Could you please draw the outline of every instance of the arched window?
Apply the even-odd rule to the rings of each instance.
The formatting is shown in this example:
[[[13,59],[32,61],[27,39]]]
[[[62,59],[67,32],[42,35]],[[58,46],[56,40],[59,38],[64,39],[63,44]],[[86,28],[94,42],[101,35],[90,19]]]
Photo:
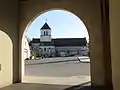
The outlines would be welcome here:
[[[48,36],[48,31],[46,31],[46,36]]]
[[[43,49],[41,47],[41,52],[43,52]]]
[[[54,50],[54,48],[52,48],[52,53]]]
[[[46,33],[44,30],[44,35],[45,37]]]
[[[49,52],[49,48],[47,48],[47,52]]]
[[[39,48],[39,52],[42,52],[42,48]]]
[[[46,51],[46,48],[44,48],[44,51]]]
[[[51,52],[51,48],[49,48],[49,52]]]

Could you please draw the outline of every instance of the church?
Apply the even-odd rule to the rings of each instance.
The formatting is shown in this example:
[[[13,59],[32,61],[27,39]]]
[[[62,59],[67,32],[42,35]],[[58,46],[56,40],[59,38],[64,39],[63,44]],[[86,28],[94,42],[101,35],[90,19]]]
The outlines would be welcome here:
[[[77,55],[84,56],[88,55],[88,51],[87,42],[86,38],[52,38],[51,35],[52,30],[48,24],[47,25],[47,21],[42,27],[40,30],[40,38],[33,38],[31,42],[30,41],[30,46],[32,49],[32,50],[36,51],[38,57],[39,56],[51,57],[60,56],[72,56]]]

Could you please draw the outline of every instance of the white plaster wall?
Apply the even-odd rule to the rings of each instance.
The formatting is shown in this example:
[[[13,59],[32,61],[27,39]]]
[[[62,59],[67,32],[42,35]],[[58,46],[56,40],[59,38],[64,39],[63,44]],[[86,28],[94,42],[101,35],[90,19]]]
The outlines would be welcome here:
[[[32,45],[35,49],[36,48],[41,44],[39,43],[32,43]]]
[[[28,51],[28,56],[30,56],[30,50],[27,39],[25,34],[24,32],[22,40],[22,46],[21,44],[22,48],[21,46],[22,50],[21,58],[22,56],[21,61],[21,72],[22,70],[21,75],[22,81],[24,77],[25,64],[25,57],[26,59],[24,50],[27,49]],[[25,43],[26,41],[26,45]]]
[[[70,53],[76,53],[74,52],[79,51],[79,54],[82,55],[87,55],[87,47],[85,46],[69,46],[65,47],[56,47],[56,50],[59,52],[69,51],[68,50],[73,52]]]
[[[1,31],[0,32],[0,43],[1,41],[0,46],[0,66],[1,64],[0,71],[0,87],[6,86],[7,85],[12,84],[13,70],[12,71],[13,67],[13,59],[12,52],[13,54],[12,48],[13,50],[13,45],[11,40],[8,35]]]
[[[41,32],[40,41],[51,41],[51,30],[49,29],[42,29]],[[48,35],[50,36],[44,36],[44,31],[48,31]]]
[[[23,37],[23,41],[24,47],[23,45],[24,49],[24,61],[25,59],[30,57],[30,50],[29,43],[26,36]],[[26,53],[26,51],[27,51],[27,52]]]
[[[84,46],[85,47],[81,46],[67,46],[65,47],[56,47],[56,50],[60,51],[67,50],[74,50],[72,51],[77,50],[86,50],[86,47]]]
[[[41,33],[40,35],[44,35],[44,31],[48,31],[48,35],[51,35],[51,30],[49,29],[43,29],[42,28]]]
[[[51,36],[41,36],[40,40],[41,42],[44,41],[51,41]]]
[[[45,47],[47,49],[52,48],[52,51],[54,54],[55,50],[55,46],[40,46],[39,49],[40,47],[43,51],[43,53],[46,53],[44,50]],[[40,51],[39,50],[39,52],[40,52]],[[47,51],[47,53],[48,53],[48,52]]]

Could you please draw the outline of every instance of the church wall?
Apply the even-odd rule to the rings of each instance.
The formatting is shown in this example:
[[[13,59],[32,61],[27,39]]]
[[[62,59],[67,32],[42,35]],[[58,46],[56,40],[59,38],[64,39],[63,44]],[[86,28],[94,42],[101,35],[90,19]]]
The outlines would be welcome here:
[[[35,49],[36,48],[41,44],[39,43],[32,43],[32,45]]]
[[[41,42],[48,41],[48,42],[51,41],[51,36],[41,36],[40,40]]]
[[[51,41],[51,30],[49,29],[43,29],[41,30],[40,41],[42,42],[47,41]],[[48,33],[48,35],[43,35],[46,34],[46,30]]]
[[[50,50],[54,57],[55,53],[55,46],[40,46],[38,47],[42,49],[39,49],[39,54],[42,55],[40,54],[44,55],[45,54],[49,54],[49,47],[50,49]],[[46,48],[46,51],[44,51],[44,48]],[[42,54],[41,52],[42,50]]]
[[[41,35],[44,35],[44,31],[48,31],[48,35],[51,35],[51,30],[49,29],[42,29],[41,31]]]
[[[85,47],[87,46],[59,46],[61,47],[57,46],[56,45],[56,49],[60,49],[58,50],[62,49],[65,50],[63,49],[70,50],[76,50],[74,49],[78,50],[76,49],[82,50],[87,49]]]
[[[56,52],[57,50],[60,55],[60,52],[66,52],[66,55],[73,55],[71,54],[74,53],[77,55],[87,55],[87,49],[86,49],[84,45],[84,47],[82,46],[64,46],[60,47],[56,47]],[[83,50],[84,50],[84,51],[83,52]],[[68,53],[69,51],[69,54]]]

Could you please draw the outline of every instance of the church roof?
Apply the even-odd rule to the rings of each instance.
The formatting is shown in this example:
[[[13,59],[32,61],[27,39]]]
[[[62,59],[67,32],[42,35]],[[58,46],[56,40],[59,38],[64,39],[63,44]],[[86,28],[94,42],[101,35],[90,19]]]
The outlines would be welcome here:
[[[86,38],[56,38],[58,39],[53,39],[54,44],[57,48],[58,45],[59,47],[66,46],[86,46],[87,45],[87,41]]]
[[[40,42],[40,38],[35,38],[30,42],[33,43],[40,43],[41,46],[54,46],[58,47],[69,46],[86,46],[87,45],[87,41],[86,38],[62,38],[52,39],[52,41],[50,42]]]
[[[52,42],[40,42],[40,46],[54,46],[54,42],[50,41]]]
[[[44,29],[51,29],[47,23],[46,23],[42,26],[41,30]]]
[[[34,43],[40,43],[40,38],[33,38],[31,42]]]

